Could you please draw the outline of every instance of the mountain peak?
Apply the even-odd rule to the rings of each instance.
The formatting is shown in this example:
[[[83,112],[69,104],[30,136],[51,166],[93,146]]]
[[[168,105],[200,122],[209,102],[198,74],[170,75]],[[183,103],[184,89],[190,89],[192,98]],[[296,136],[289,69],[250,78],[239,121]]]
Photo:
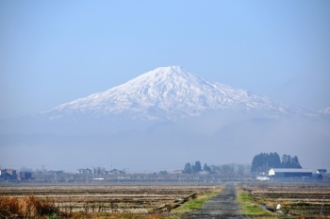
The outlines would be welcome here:
[[[71,102],[63,104],[43,114],[51,114],[51,118],[57,118],[73,114],[78,114],[94,116],[108,116],[118,118],[124,115],[127,118],[152,119],[174,119],[199,115],[203,112],[210,110],[222,110],[226,109],[245,110],[262,110],[280,113],[298,112],[300,110],[285,105],[272,99],[251,94],[244,90],[240,89],[235,89],[229,86],[218,83],[210,82],[191,73],[179,66],[171,66],[167,67],[161,67],[143,74],[123,84],[103,92],[95,93],[84,98],[81,98]]]
[[[134,79],[127,82],[127,84],[131,84],[142,83],[153,85],[159,83],[164,83],[174,80],[171,82],[175,82],[177,80],[178,83],[181,82],[188,80],[196,80],[197,76],[194,75],[185,70],[183,67],[179,66],[170,66],[166,67],[160,67],[148,72],[141,75]],[[197,79],[200,80],[202,79]]]
[[[153,71],[158,72],[171,73],[175,72],[180,73],[183,71],[186,71],[183,67],[179,66],[168,66],[164,67],[159,67],[153,70]]]
[[[183,67],[179,66],[168,66],[164,67],[159,67],[149,72],[153,72],[163,74],[173,74],[178,73],[176,74],[181,74],[185,72],[187,72]]]

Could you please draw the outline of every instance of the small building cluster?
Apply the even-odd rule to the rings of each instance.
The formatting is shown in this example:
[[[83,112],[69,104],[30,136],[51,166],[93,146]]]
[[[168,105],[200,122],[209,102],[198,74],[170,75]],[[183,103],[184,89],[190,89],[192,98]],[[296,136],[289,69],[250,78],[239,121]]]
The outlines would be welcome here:
[[[125,174],[125,172],[120,170],[116,169],[109,170],[109,171],[103,168],[95,168],[92,170],[88,168],[85,169],[81,168],[82,169],[78,169],[76,173],[81,174],[91,174],[108,175],[112,175]]]
[[[25,180],[32,179],[32,173],[30,172],[19,172],[17,175],[17,171],[14,169],[0,169],[0,179],[3,180]]]

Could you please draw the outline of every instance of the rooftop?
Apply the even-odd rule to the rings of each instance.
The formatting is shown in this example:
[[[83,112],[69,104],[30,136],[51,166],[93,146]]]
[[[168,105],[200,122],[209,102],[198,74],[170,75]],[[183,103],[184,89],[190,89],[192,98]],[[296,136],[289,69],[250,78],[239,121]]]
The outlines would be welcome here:
[[[302,173],[309,172],[314,172],[310,169],[294,168],[274,168],[270,169],[270,171],[279,172],[291,172],[289,173],[298,172]]]

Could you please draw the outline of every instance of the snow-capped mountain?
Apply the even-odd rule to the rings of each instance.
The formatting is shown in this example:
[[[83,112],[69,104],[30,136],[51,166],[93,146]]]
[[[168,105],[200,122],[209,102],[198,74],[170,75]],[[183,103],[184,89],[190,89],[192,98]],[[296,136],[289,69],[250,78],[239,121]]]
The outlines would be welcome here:
[[[262,151],[277,151],[282,154],[287,153],[304,156],[302,160],[313,163],[324,162],[328,161],[330,134],[330,118],[321,114],[314,116],[303,116],[312,114],[304,110],[286,105],[267,97],[255,95],[241,89],[237,89],[218,83],[208,81],[188,72],[180,66],[157,68],[119,86],[60,105],[51,110],[30,116],[7,120],[0,120],[0,144],[1,148],[0,161],[11,161],[16,165],[19,160],[30,163],[38,161],[43,164],[52,164],[57,166],[59,162],[69,166],[94,166],[99,165],[106,166],[112,163],[121,163],[125,168],[128,161],[132,167],[140,164],[149,165],[160,163],[179,163],[189,161],[193,157],[203,160],[227,162],[242,162],[243,157],[246,163],[250,162],[252,157]],[[17,159],[8,159],[13,157]]]
[[[298,113],[302,111],[301,109],[288,106],[270,98],[255,95],[241,89],[236,89],[226,85],[214,82],[210,82],[193,74],[178,66],[171,66],[169,67],[161,67],[141,75],[123,84],[103,92],[95,93],[83,98],[78,99],[58,106],[49,111],[41,113],[42,115],[47,116],[51,119],[59,118],[75,114],[92,116],[96,117],[111,116],[123,116],[127,118],[154,120],[152,119],[169,119],[174,120],[178,118],[196,116],[208,110],[226,110],[231,109],[248,111],[251,110],[262,110],[270,114],[275,113],[285,114]]]

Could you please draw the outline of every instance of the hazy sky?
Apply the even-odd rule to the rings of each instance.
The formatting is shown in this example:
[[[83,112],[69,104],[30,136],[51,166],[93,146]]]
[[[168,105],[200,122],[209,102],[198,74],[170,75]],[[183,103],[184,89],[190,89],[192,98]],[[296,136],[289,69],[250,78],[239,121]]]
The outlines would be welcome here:
[[[286,103],[312,110],[317,110],[330,106],[330,0],[312,1],[132,1],[21,1],[1,0],[0,8],[0,118],[15,117],[39,112],[92,93],[102,91],[123,83],[141,74],[162,66],[179,65],[191,72],[211,81],[215,81],[251,91],[256,94],[269,96]]]

